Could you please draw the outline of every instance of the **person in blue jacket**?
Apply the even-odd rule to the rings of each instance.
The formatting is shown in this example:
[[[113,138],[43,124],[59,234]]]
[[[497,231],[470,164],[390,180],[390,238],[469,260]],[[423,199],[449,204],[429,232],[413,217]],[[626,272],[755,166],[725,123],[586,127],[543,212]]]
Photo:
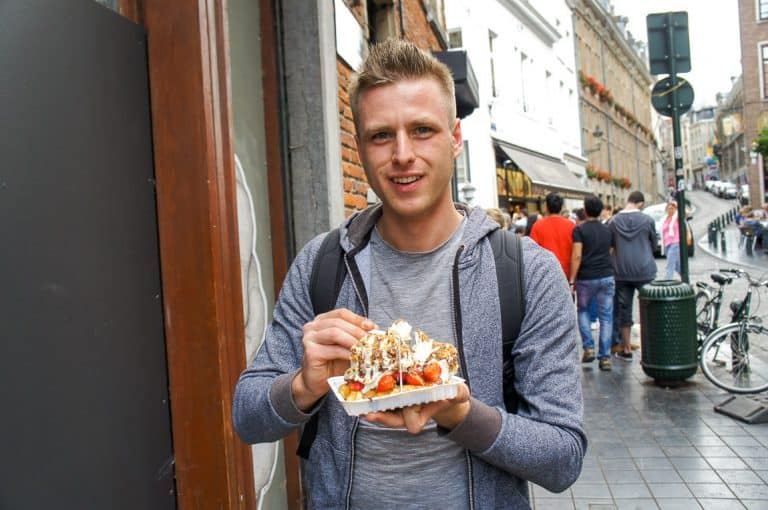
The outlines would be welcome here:
[[[308,508],[530,508],[528,480],[557,493],[569,487],[578,478],[586,448],[574,309],[567,282],[554,256],[523,238],[525,315],[513,351],[518,409],[511,413],[504,407],[499,294],[494,258],[487,235],[500,227],[480,209],[452,203],[451,186],[454,160],[462,150],[461,126],[456,116],[453,83],[449,70],[432,56],[406,41],[390,40],[374,46],[351,84],[350,97],[357,134],[358,150],[368,181],[382,202],[352,216],[340,226],[340,242],[347,270],[334,310],[314,317],[309,291],[311,270],[325,233],[308,243],[296,257],[284,282],[262,347],[236,384],[232,416],[237,433],[247,443],[276,441],[299,429],[317,414],[317,434],[301,471]],[[329,389],[327,378],[345,373],[350,347],[376,325],[384,329],[399,317],[436,339],[454,344],[459,353],[461,385],[455,398],[357,417],[349,417]]]

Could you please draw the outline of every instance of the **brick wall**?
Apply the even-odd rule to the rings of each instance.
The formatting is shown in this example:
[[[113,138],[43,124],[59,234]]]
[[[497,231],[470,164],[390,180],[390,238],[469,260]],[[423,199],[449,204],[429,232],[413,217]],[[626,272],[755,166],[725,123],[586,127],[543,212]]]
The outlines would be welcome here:
[[[760,43],[768,42],[768,21],[757,21],[755,0],[739,0],[739,19],[740,23],[743,85],[744,115],[743,120],[744,138],[747,151],[758,132],[760,118],[768,108],[768,102],[762,99],[761,86],[761,67],[758,47]],[[757,164],[752,165],[749,157],[746,158],[748,181],[750,185],[750,199],[752,204],[758,206],[764,202],[761,188],[765,188],[763,180],[764,176],[762,158],[758,158]]]
[[[358,155],[354,138],[355,132],[348,92],[350,78],[352,71],[343,60],[337,58],[338,94],[342,164],[345,215],[348,216],[367,206],[367,194],[369,187]],[[402,0],[403,24],[406,39],[425,49],[438,50],[442,49],[438,39],[428,22],[422,4],[422,0]],[[358,0],[344,0],[360,24],[367,39],[369,32],[366,19],[365,2]],[[399,2],[395,1],[394,15],[399,16],[400,9]],[[401,19],[397,18],[396,23],[399,31]],[[439,14],[444,20],[444,13]]]

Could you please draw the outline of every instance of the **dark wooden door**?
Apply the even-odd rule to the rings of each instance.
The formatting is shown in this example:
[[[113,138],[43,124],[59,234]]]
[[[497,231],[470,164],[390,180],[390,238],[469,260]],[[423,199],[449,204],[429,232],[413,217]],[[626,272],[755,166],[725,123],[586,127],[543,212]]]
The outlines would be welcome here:
[[[168,509],[176,506],[156,214],[145,30],[91,0],[0,0],[0,509]]]

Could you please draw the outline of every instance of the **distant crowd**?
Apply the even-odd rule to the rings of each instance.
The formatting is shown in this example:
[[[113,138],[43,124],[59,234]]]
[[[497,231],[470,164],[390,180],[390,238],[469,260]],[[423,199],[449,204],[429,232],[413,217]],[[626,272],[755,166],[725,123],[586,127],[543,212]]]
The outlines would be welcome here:
[[[585,197],[582,208],[570,210],[563,208],[564,200],[558,193],[551,193],[546,196],[545,214],[530,213],[522,207],[508,213],[497,208],[486,209],[487,214],[497,221],[501,227],[529,237],[556,257],[569,284],[577,310],[578,326],[582,341],[582,363],[590,363],[597,359],[599,368],[605,371],[612,370],[611,355],[623,361],[633,361],[633,350],[639,349],[639,345],[631,342],[632,308],[635,292],[655,278],[657,270],[654,255],[657,238],[656,226],[652,218],[642,213],[646,200],[640,191],[629,193],[626,206],[613,209],[603,204],[601,199],[592,195]],[[669,200],[661,234],[667,258],[666,278],[670,279],[680,272],[679,261],[680,242],[676,203]],[[596,349],[592,332],[599,329],[599,341]]]

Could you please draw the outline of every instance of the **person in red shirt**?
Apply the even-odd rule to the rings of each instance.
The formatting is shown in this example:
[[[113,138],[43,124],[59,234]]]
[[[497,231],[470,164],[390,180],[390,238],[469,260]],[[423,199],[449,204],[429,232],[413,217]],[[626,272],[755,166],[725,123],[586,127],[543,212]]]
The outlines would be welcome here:
[[[547,216],[540,219],[533,225],[530,236],[537,244],[553,253],[560,263],[566,278],[570,278],[570,263],[573,243],[572,234],[575,225],[570,219],[560,216],[563,204],[563,198],[555,192],[551,192],[546,197]]]

